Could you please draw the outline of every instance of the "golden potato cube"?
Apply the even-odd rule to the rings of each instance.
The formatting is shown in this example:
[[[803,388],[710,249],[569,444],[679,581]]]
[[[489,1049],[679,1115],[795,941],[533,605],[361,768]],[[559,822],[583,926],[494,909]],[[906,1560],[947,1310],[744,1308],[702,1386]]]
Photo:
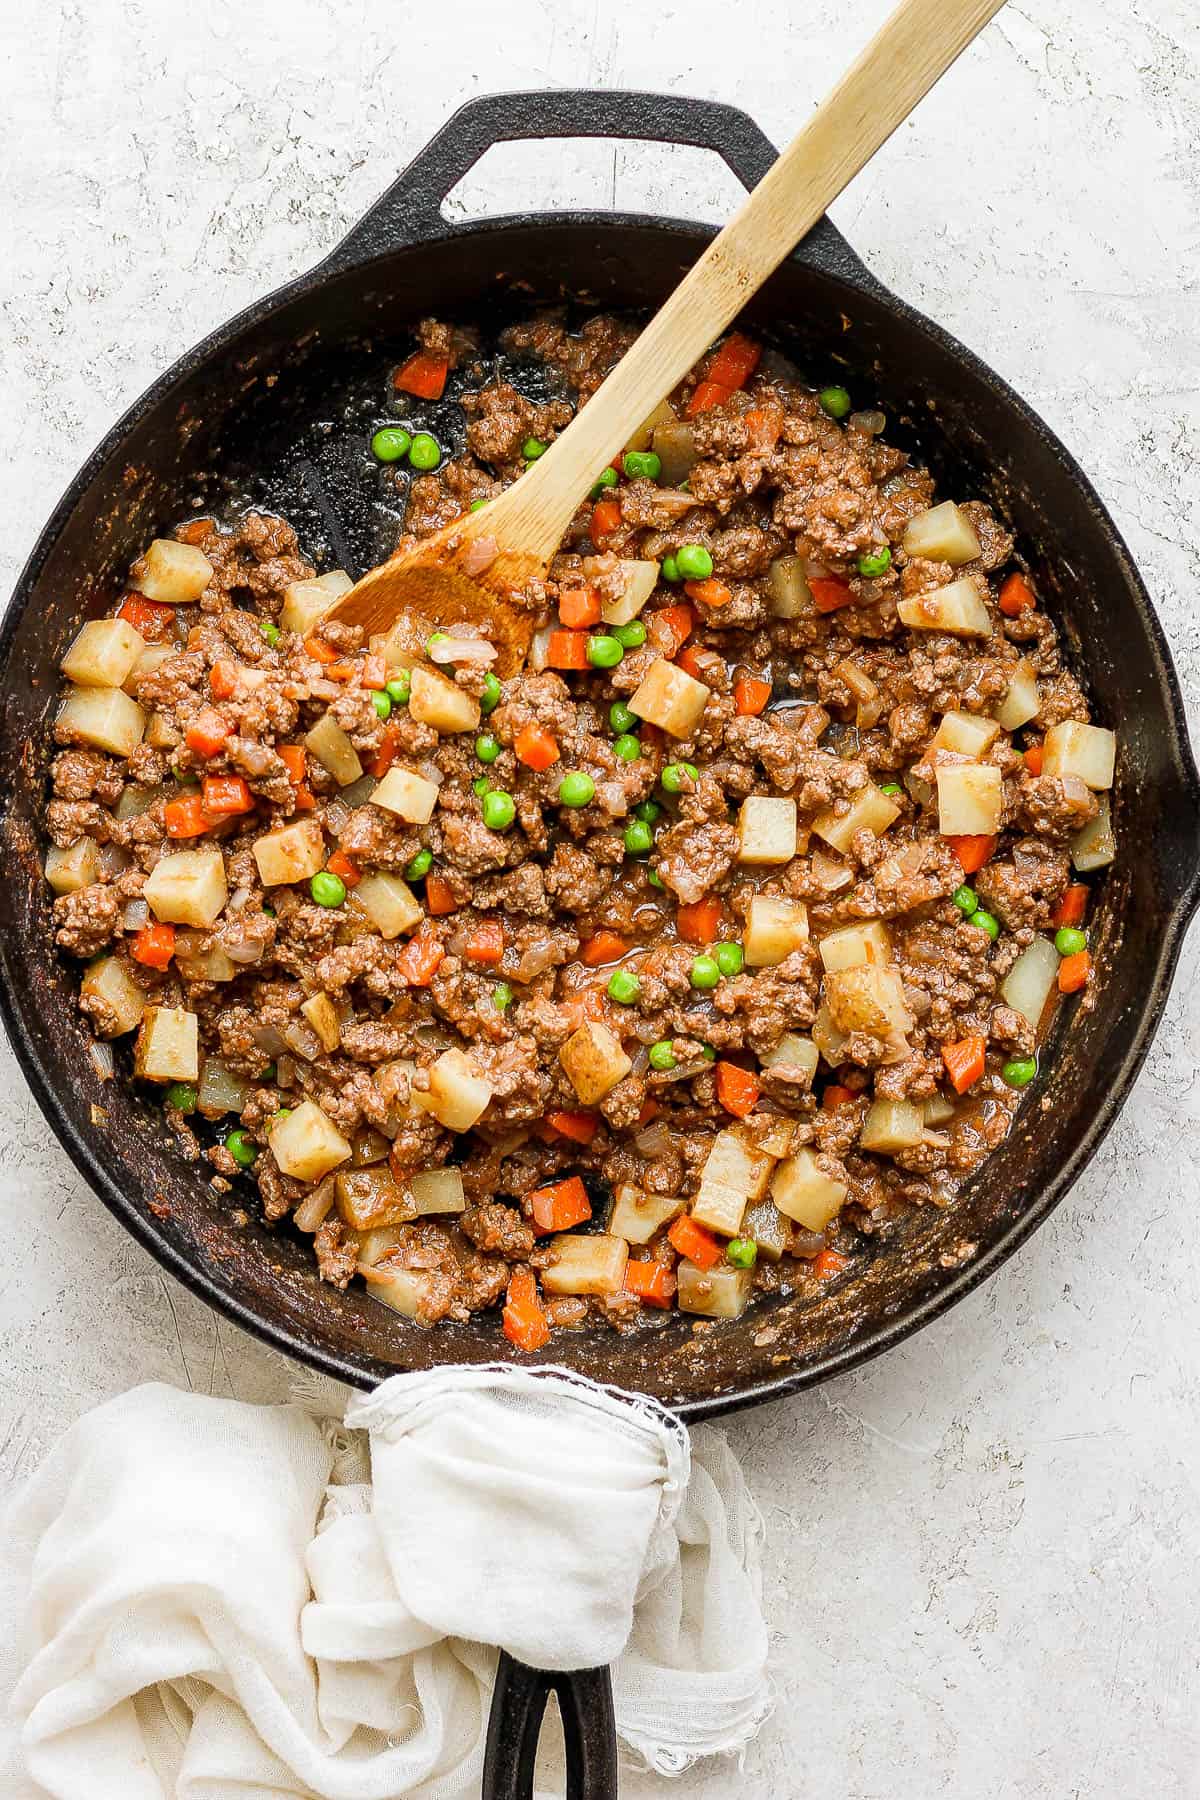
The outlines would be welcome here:
[[[301,819],[277,829],[254,841],[253,852],[261,880],[265,887],[304,882],[321,870],[326,860],[324,836],[320,824],[312,819]]]
[[[182,851],[162,856],[145,883],[143,894],[157,920],[205,929],[211,928],[225,905],[228,891],[223,856],[220,850],[215,849]]]
[[[150,1081],[195,1083],[199,1078],[198,1020],[195,1014],[182,1008],[145,1006],[134,1052],[135,1076]]]
[[[555,1261],[542,1271],[542,1285],[545,1292],[557,1295],[614,1295],[622,1292],[629,1247],[624,1239],[606,1234],[566,1234],[555,1236],[550,1242]]]
[[[711,690],[665,658],[660,658],[653,663],[627,704],[638,717],[681,739],[691,735],[703,715]]]
[[[712,1182],[702,1183],[691,1206],[691,1216],[703,1227],[727,1237],[736,1237],[740,1233],[742,1219],[748,1203],[747,1196],[744,1192]]]
[[[96,1036],[108,1039],[123,1035],[140,1023],[146,1004],[145,994],[132,979],[120,958],[114,955],[105,957],[90,965],[83,976],[80,991],[81,1000],[93,1000],[102,1004],[102,1020],[90,1020]]]
[[[303,743],[316,759],[333,777],[340,787],[348,786],[360,779],[363,774],[362,764],[351,740],[330,714],[326,713],[304,737]]]
[[[797,812],[795,800],[787,798],[752,794],[742,802],[738,820],[739,842],[737,861],[744,866],[780,866],[789,862],[796,853],[797,831]]]
[[[408,1182],[418,1216],[456,1214],[466,1210],[466,1200],[461,1169],[446,1167],[421,1171],[412,1175]]]
[[[641,1245],[648,1243],[657,1230],[675,1218],[683,1209],[682,1197],[651,1194],[624,1182],[615,1190],[614,1203],[607,1227],[609,1233],[630,1243]]]
[[[765,1199],[749,1207],[742,1222],[742,1236],[755,1240],[760,1256],[772,1261],[779,1261],[790,1243],[790,1228],[771,1199]]]
[[[834,1028],[845,1033],[863,1032],[882,1038],[904,1034],[912,1029],[914,1021],[905,999],[902,978],[895,969],[863,965],[826,974],[825,982],[826,1001]]]
[[[753,1287],[753,1270],[720,1265],[705,1270],[689,1259],[683,1259],[676,1268],[677,1302],[681,1311],[696,1315],[726,1319],[738,1318],[745,1310]]]
[[[323,1047],[328,1052],[337,1049],[340,1043],[340,1019],[336,1008],[327,993],[320,993],[304,1001],[301,1006],[301,1014],[315,1032]]]
[[[758,894],[751,899],[742,942],[747,966],[753,968],[776,965],[805,943],[809,935],[807,908],[804,903]]]
[[[1003,809],[1003,782],[999,768],[986,764],[953,764],[936,769],[939,825],[939,832],[945,836],[978,835],[995,836],[999,833]]]
[[[442,1053],[429,1069],[429,1090],[414,1092],[413,1098],[422,1109],[431,1113],[447,1129],[460,1134],[470,1130],[484,1114],[493,1096],[492,1084],[479,1074],[467,1054],[456,1048]]]
[[[96,882],[101,872],[97,843],[91,837],[84,837],[68,848],[51,847],[46,856],[44,867],[45,878],[55,894],[60,896],[73,893]]]
[[[362,878],[349,896],[352,907],[363,914],[385,940],[391,940],[421,923],[425,916],[422,907],[410,888],[400,877],[386,874],[375,874]]]
[[[831,1067],[836,1068],[844,1058],[847,1034],[834,1025],[828,1004],[823,1002],[818,1010],[811,1029],[812,1040],[819,1054]]]
[[[431,818],[439,797],[438,785],[405,767],[393,766],[382,778],[371,793],[370,803],[392,813],[408,823],[419,824],[427,823]]]
[[[754,1149],[766,1156],[777,1160],[787,1155],[791,1149],[796,1121],[780,1115],[761,1114],[756,1117],[752,1140]]]
[[[774,1159],[731,1128],[718,1133],[713,1142],[702,1170],[698,1192],[692,1204],[692,1215],[699,1223],[726,1236],[737,1236],[746,1204],[763,1197],[770,1180]]]
[[[578,1096],[585,1106],[593,1105],[603,1099],[630,1071],[632,1064],[614,1033],[604,1024],[589,1021],[577,1029],[559,1050],[559,1060]]]
[[[639,615],[658,582],[660,566],[657,562],[631,559],[620,562],[619,568],[626,584],[619,599],[601,603],[601,620],[610,625],[622,625],[630,623]]]
[[[366,1281],[370,1295],[406,1318],[419,1320],[422,1305],[433,1296],[436,1278],[427,1272],[408,1269],[385,1260],[375,1265],[359,1263],[359,1272]]]
[[[989,749],[999,735],[1000,725],[994,720],[976,715],[954,711],[944,714],[929,746],[930,750],[941,749],[957,754],[978,759]]]
[[[411,671],[409,708],[410,716],[420,723],[428,724],[444,735],[477,730],[481,716],[480,702],[445,676],[418,663]]]
[[[1082,828],[1071,841],[1070,852],[1073,865],[1078,872],[1087,872],[1111,865],[1117,855],[1108,794],[1101,794],[1099,802],[1100,809],[1097,815]]]
[[[373,1166],[339,1171],[335,1178],[338,1211],[343,1219],[355,1229],[364,1231],[393,1226],[410,1221],[418,1215],[412,1195],[396,1181],[386,1163]]]
[[[1016,666],[1004,698],[996,712],[996,720],[1004,731],[1014,732],[1037,716],[1041,706],[1041,697],[1035,669],[1028,659],[1022,658]]]
[[[887,966],[892,960],[891,944],[886,925],[877,920],[862,924],[856,924],[833,931],[821,939],[818,946],[824,969],[828,972],[869,964]]]
[[[211,580],[213,568],[207,557],[195,546],[172,539],[155,539],[141,560],[140,572],[137,576],[137,590],[150,600],[171,605],[189,604],[199,599]]]
[[[179,644],[148,644],[140,654],[128,676],[122,685],[125,692],[136,699],[138,686],[143,679],[157,672],[165,663],[180,653]],[[152,727],[158,715],[152,715],[146,726],[146,740],[153,747],[157,747],[151,734]]]
[[[819,1050],[813,1040],[796,1033],[784,1033],[777,1046],[759,1056],[761,1066],[771,1070],[784,1067],[798,1069],[806,1073],[810,1084],[816,1073],[819,1061]]]
[[[635,430],[625,444],[623,453],[646,451],[650,448],[655,428],[663,424],[676,422],[676,415],[668,400],[662,400]]]
[[[278,1118],[267,1126],[269,1146],[282,1173],[295,1179],[313,1182],[318,1181],[352,1156],[352,1146],[317,1104],[306,1099],[286,1117]]]
[[[860,1133],[860,1147],[865,1151],[888,1155],[919,1146],[923,1141],[925,1122],[923,1107],[904,1100],[876,1099],[870,1107]]]
[[[281,629],[294,632],[301,637],[309,636],[318,624],[337,604],[344,593],[348,592],[353,584],[349,576],[343,571],[337,570],[317,578],[291,584],[285,590],[279,621]]]
[[[382,1262],[400,1248],[405,1235],[401,1227],[388,1226],[357,1233],[358,1269],[360,1273]],[[299,1208],[292,1221],[302,1229],[308,1229],[307,1222],[301,1225]]]
[[[853,797],[847,812],[842,816],[833,807],[823,811],[813,821],[812,832],[840,854],[850,853],[854,836],[860,831],[867,830],[880,838],[899,815],[901,809],[873,783],[869,783]]]
[[[64,675],[70,680],[84,687],[113,688],[122,687],[147,648],[145,641],[131,624],[117,617],[90,621],[84,625],[74,640],[60,666]]]
[[[1101,791],[1110,789],[1113,784],[1115,769],[1116,737],[1112,731],[1069,719],[1053,726],[1045,733],[1044,745],[1043,776],[1076,776],[1091,789]]]
[[[811,592],[805,573],[805,560],[799,556],[787,555],[774,560],[770,566],[769,581],[771,592],[770,610],[773,617],[788,619],[812,615],[815,610]]]
[[[778,1211],[810,1231],[822,1232],[840,1210],[848,1191],[846,1184],[833,1179],[821,1171],[813,1152],[806,1147],[777,1167],[772,1184],[771,1197]]]
[[[77,741],[121,757],[129,757],[141,742],[145,731],[146,715],[141,707],[118,687],[71,687],[59,710],[55,722],[58,736],[69,733],[69,741]]]
[[[911,629],[921,631],[938,631],[961,636],[990,636],[992,628],[991,620],[976,583],[969,577],[962,577],[950,584],[898,602],[897,611],[902,623]]]
[[[946,501],[912,518],[907,525],[901,544],[908,557],[960,565],[976,560],[981,554],[981,545],[967,515],[953,501]]]

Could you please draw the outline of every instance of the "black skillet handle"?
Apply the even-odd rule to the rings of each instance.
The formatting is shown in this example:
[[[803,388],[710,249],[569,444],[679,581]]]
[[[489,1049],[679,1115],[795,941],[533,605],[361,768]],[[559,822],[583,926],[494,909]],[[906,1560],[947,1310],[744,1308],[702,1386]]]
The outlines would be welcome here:
[[[486,1741],[482,1800],[532,1800],[536,1751],[546,1705],[551,1691],[557,1693],[563,1726],[567,1771],[566,1800],[617,1800],[617,1753],[611,1680],[606,1667],[570,1672],[550,1672],[532,1669],[502,1651],[497,1670]]]
[[[755,186],[778,156],[775,147],[749,115],[732,106],[707,99],[633,91],[575,89],[502,93],[478,97],[459,109],[345,237],[323,266],[336,271],[390,250],[445,236],[452,230],[441,210],[443,199],[494,144],[530,139],[599,137],[689,145],[716,152],[748,190]],[[883,290],[826,216],[805,237],[799,253],[813,266],[875,292]]]

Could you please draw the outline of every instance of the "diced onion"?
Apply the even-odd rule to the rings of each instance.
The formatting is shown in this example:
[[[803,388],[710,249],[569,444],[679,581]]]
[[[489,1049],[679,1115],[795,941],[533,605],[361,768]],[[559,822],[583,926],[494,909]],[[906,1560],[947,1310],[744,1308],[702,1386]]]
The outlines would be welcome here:
[[[339,838],[350,818],[352,809],[339,797],[331,801],[326,805],[323,817],[323,823],[326,833],[335,839]]]
[[[653,1158],[659,1157],[666,1153],[670,1147],[670,1137],[664,1120],[657,1120],[636,1134],[633,1141],[639,1153],[644,1157]]]
[[[122,913],[122,925],[125,931],[130,932],[140,931],[149,921],[149,908],[145,899],[133,899],[126,903]]]
[[[853,882],[853,870],[847,865],[830,856],[823,849],[817,849],[812,852],[811,867],[814,878],[825,891],[831,893],[839,891]]]
[[[461,566],[465,574],[472,577],[482,574],[496,559],[499,553],[499,544],[494,536],[480,536],[468,543],[462,553]]]
[[[1048,998],[1056,984],[1060,959],[1054,946],[1046,937],[1037,937],[1020,955],[1001,985],[1000,993],[1005,1003],[1024,1018],[1031,1028],[1036,1032]]]
[[[241,911],[251,898],[252,892],[250,886],[242,885],[234,889],[227,902],[226,913],[235,913]]]
[[[316,1033],[305,1021],[295,1019],[290,1021],[281,1029],[281,1035],[291,1050],[309,1062],[317,1060],[323,1054],[323,1047]]]
[[[528,667],[534,672],[541,672],[546,668],[549,651],[549,645],[553,627],[545,626],[536,631],[532,638],[527,659]]]
[[[197,1092],[197,1105],[200,1112],[207,1117],[216,1117],[231,1111],[240,1113],[245,1105],[249,1090],[248,1085],[242,1078],[234,1075],[219,1057],[206,1056],[203,1063],[202,1076]]]
[[[850,427],[871,436],[880,436],[886,428],[887,421],[885,413],[876,410],[852,413],[847,421]]]
[[[346,806],[355,809],[365,804],[373,791],[377,780],[369,774],[361,777],[356,781],[341,789],[338,796]]]
[[[298,1206],[293,1216],[293,1222],[300,1231],[307,1233],[315,1233],[334,1205],[336,1193],[334,1176],[330,1175],[310,1194]]]
[[[114,1056],[111,1044],[92,1039],[89,1043],[88,1048],[89,1058],[98,1077],[102,1082],[111,1079],[114,1074]]]
[[[122,873],[130,866],[132,859],[129,851],[122,846],[110,842],[99,847],[98,860],[100,869],[106,876],[113,877]]]
[[[230,961],[241,966],[251,965],[261,960],[266,947],[264,939],[251,937],[230,943],[221,943]]]
[[[495,646],[482,638],[435,634],[428,647],[428,653],[433,661],[440,664],[477,663],[491,663],[496,659],[497,653]]]
[[[290,1089],[296,1086],[296,1062],[293,1056],[286,1054],[282,1054],[277,1057],[276,1072],[276,1085],[281,1089]]]
[[[435,786],[441,786],[445,779],[444,773],[433,760],[425,759],[417,764],[418,772]]]
[[[274,1026],[260,1025],[252,1029],[251,1036],[257,1048],[269,1058],[278,1057],[283,1050],[284,1044],[279,1032]]]

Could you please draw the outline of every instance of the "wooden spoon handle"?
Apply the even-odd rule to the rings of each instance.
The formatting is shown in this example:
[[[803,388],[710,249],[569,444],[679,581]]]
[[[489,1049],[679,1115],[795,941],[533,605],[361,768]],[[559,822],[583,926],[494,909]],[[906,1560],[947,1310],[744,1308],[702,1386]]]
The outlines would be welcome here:
[[[999,9],[1005,0],[904,0],[689,273],[561,437],[505,496],[504,538],[551,557],[583,495],[657,403],[671,391],[773,271]]]

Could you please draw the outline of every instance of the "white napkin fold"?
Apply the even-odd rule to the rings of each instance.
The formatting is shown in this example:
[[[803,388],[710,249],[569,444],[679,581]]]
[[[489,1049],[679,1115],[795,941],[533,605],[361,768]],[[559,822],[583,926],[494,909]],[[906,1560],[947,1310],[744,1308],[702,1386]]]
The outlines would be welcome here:
[[[496,1644],[535,1666],[560,1669],[612,1662],[618,1733],[655,1771],[678,1774],[700,1755],[740,1748],[770,1710],[759,1564],[762,1522],[735,1461],[719,1434],[685,1429],[655,1404],[574,1377],[494,1366],[395,1377],[348,1405],[344,1428],[295,1406],[257,1407],[152,1385],[138,1388],[81,1419],[10,1502],[0,1529],[0,1694],[12,1696],[0,1748],[0,1792],[17,1800],[369,1800],[458,1800],[479,1792]]]

